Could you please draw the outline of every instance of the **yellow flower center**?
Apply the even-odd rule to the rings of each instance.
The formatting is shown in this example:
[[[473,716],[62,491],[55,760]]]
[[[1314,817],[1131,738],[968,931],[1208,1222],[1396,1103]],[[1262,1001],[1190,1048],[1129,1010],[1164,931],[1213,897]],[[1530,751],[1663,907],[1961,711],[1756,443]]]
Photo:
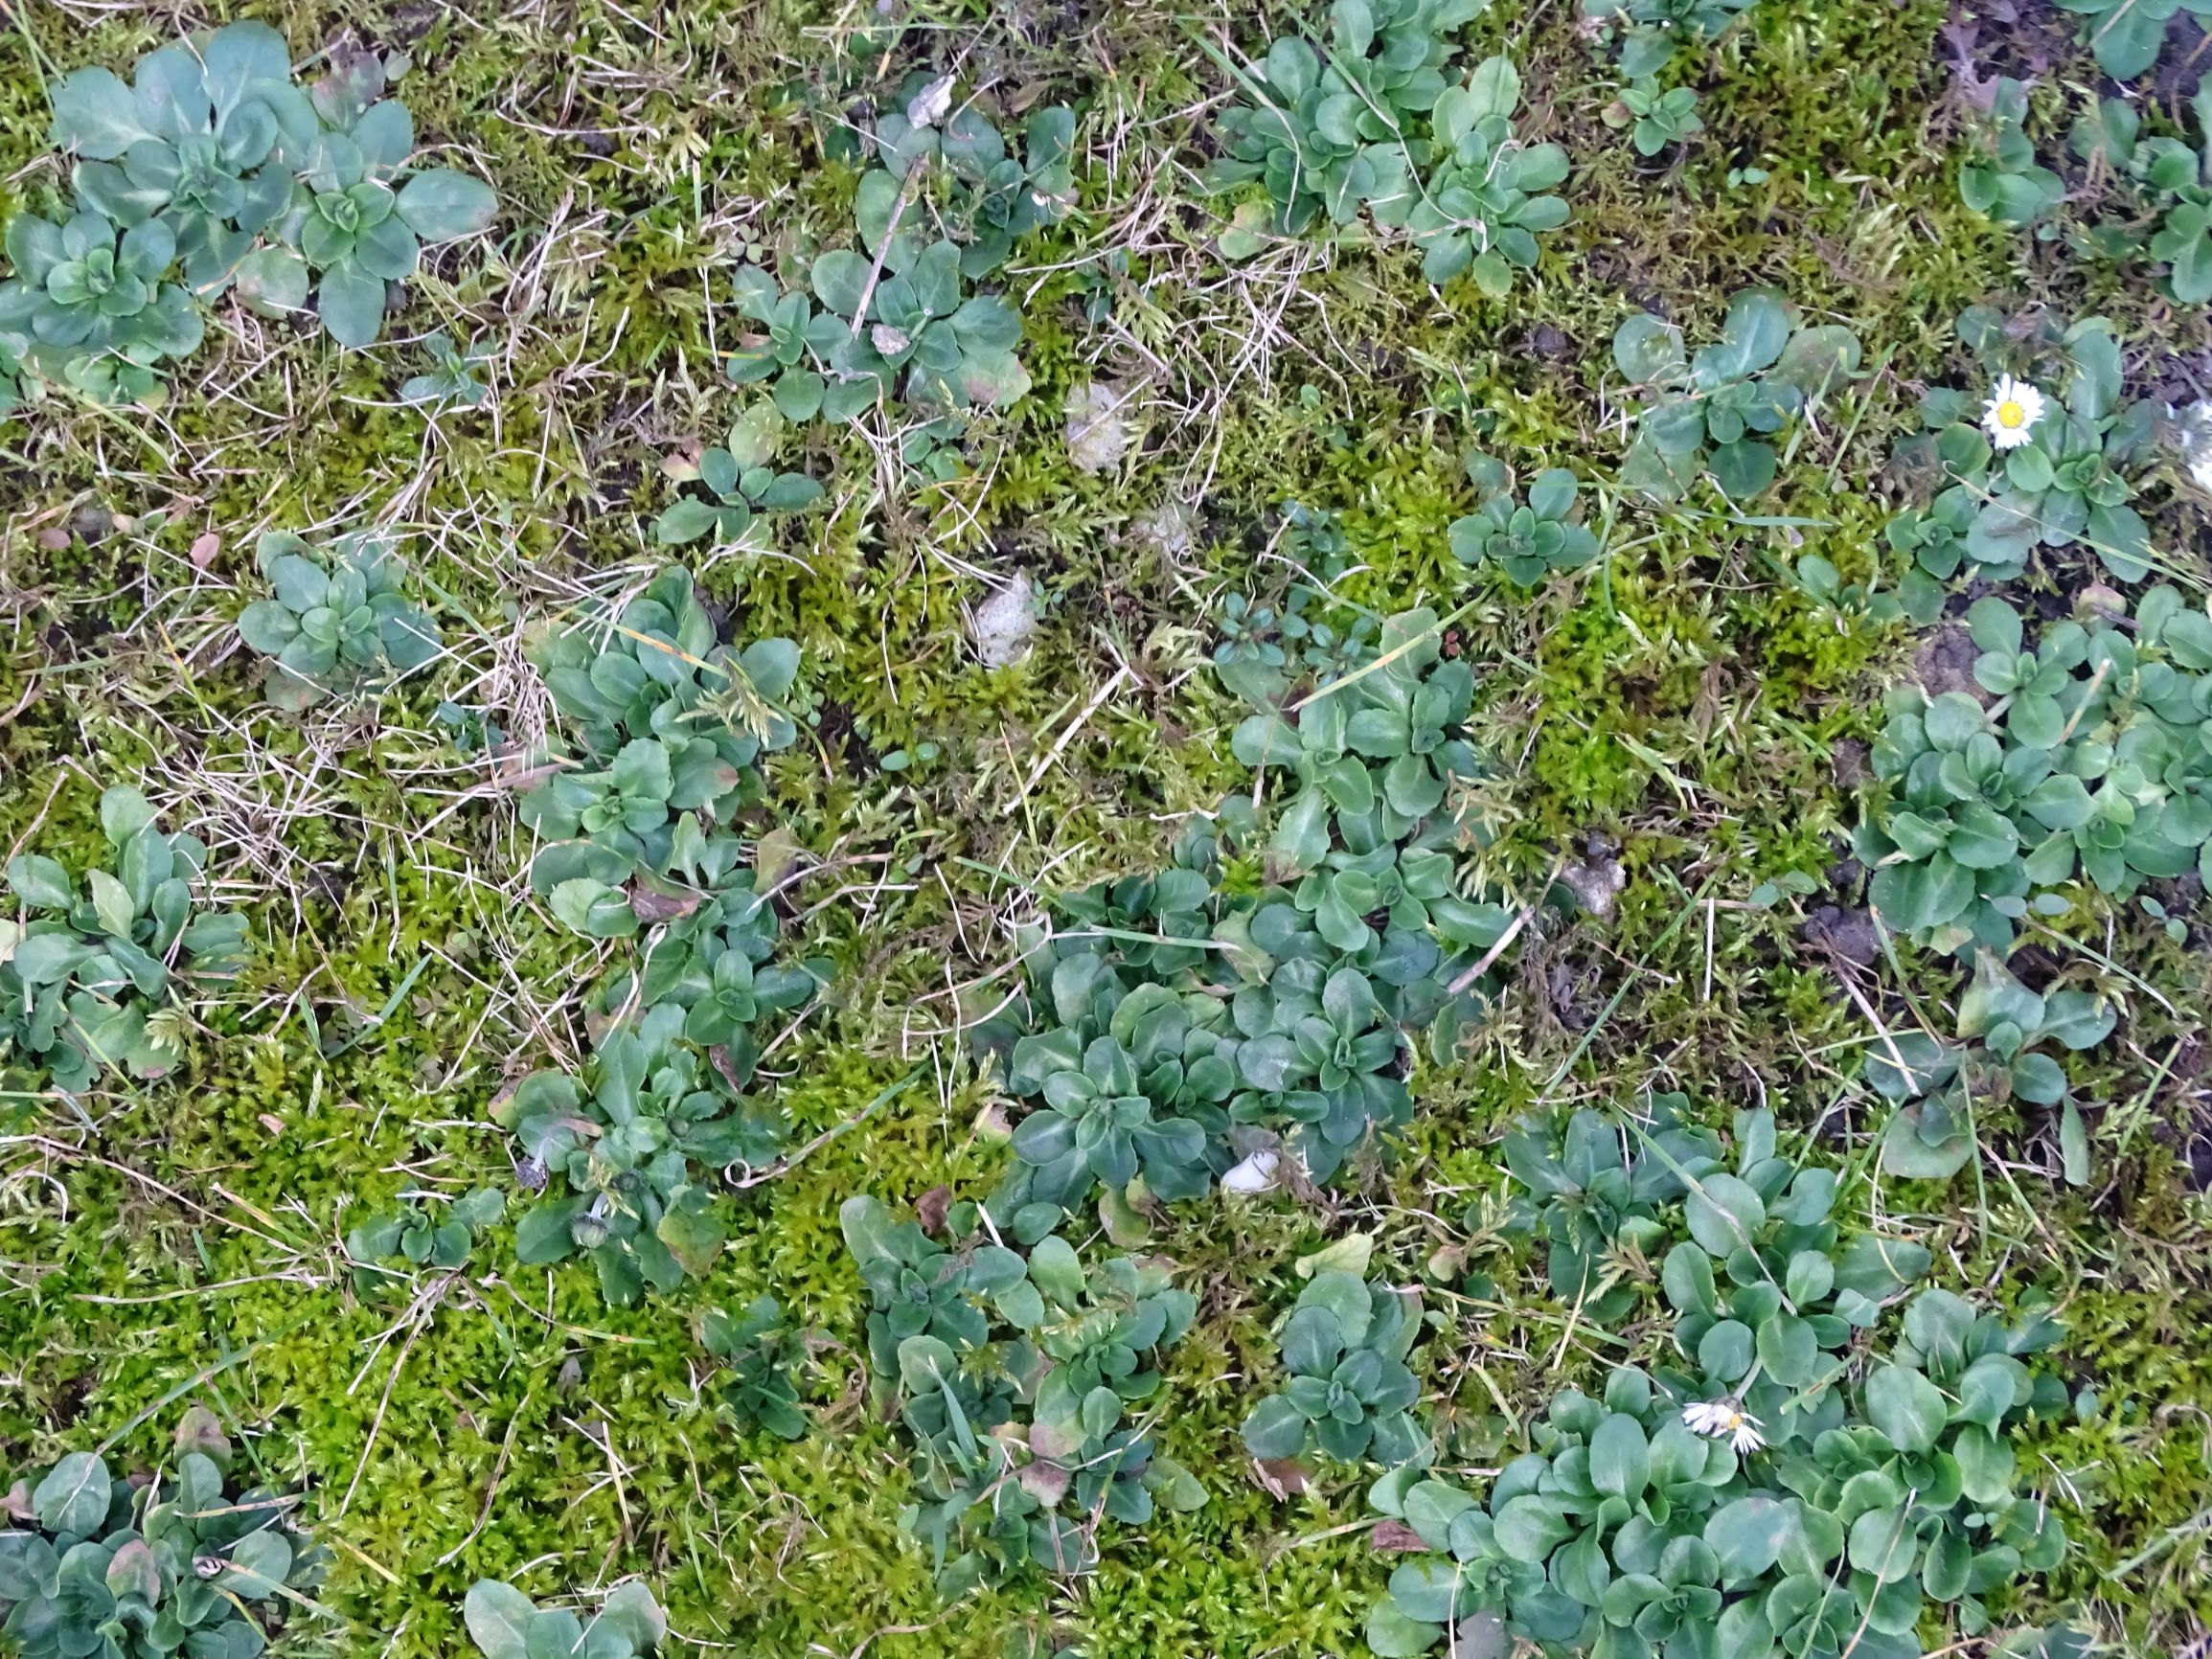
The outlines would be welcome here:
[[[2022,404],[2018,399],[2008,399],[1999,403],[1995,412],[1996,420],[2002,426],[2009,429],[2018,429],[2025,424],[2026,413]]]

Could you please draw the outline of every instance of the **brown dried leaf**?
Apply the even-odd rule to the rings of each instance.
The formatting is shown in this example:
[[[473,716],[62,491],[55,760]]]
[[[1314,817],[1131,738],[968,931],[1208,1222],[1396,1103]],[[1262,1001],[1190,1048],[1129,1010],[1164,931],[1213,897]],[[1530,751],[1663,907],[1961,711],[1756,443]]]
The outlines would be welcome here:
[[[1056,1504],[1067,1489],[1071,1482],[1070,1472],[1056,1463],[1039,1459],[1029,1463],[1020,1469],[1017,1478],[1022,1489],[1040,1503],[1048,1508]]]
[[[196,570],[205,571],[213,564],[221,548],[221,537],[211,530],[197,536],[191,545],[188,555],[189,560]]]
[[[1377,1523],[1370,1535],[1370,1548],[1377,1554],[1401,1553],[1427,1553],[1429,1547],[1414,1528],[1401,1520],[1386,1518]]]
[[[1309,1484],[1309,1477],[1302,1465],[1293,1459],[1277,1460],[1256,1460],[1259,1480],[1264,1489],[1279,1501],[1303,1492]]]
[[[954,1201],[953,1191],[949,1185],[939,1185],[923,1193],[916,1202],[918,1222],[926,1236],[943,1237],[948,1212]]]
[[[674,894],[664,892],[633,879],[626,889],[633,912],[640,921],[647,924],[687,917],[695,912],[703,900],[696,892]]]

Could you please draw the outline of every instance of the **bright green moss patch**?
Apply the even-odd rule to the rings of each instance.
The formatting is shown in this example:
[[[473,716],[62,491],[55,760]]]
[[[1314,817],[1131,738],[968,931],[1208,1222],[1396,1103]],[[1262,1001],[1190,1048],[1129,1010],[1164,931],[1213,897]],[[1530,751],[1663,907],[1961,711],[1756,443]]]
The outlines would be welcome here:
[[[2077,1403],[2018,1447],[2076,1547],[2003,1610],[2007,1624],[2079,1614],[2131,1651],[2168,1651],[2205,1621],[2212,1291],[2203,1258],[2205,911],[2189,877],[2115,907],[2084,889],[2024,926],[2016,970],[2111,996],[2117,1034],[2066,1063],[2088,1125],[2089,1181],[2066,1186],[2052,1112],[1990,1102],[1980,1180],[1897,1182],[1874,1156],[1888,1107],[1859,1080],[1874,1027],[1951,1026],[1958,966],[1874,932],[1849,854],[1887,685],[1921,672],[1927,635],[1821,604],[1792,580],[1801,556],[1894,592],[1883,463],[1927,384],[1976,385],[1951,322],[1971,303],[2111,317],[2136,385],[2184,391],[2207,329],[2145,276],[1982,221],[1957,199],[1948,9],[1929,0],[1764,0],[1710,52],[1679,57],[1707,130],[1685,153],[1645,161],[1603,119],[1615,84],[1565,7],[1501,1],[1462,32],[1460,62],[1508,50],[1521,65],[1521,134],[1567,148],[1573,217],[1505,297],[1421,282],[1418,252],[1357,236],[1220,260],[1221,201],[1197,192],[1220,77],[1172,8],[917,5],[894,52],[851,45],[858,11],[694,0],[649,10],[585,0],[562,8],[219,5],[190,21],[265,18],[303,59],[340,34],[413,58],[402,83],[423,151],[490,178],[503,202],[490,240],[438,254],[367,352],[222,307],[157,415],[41,403],[0,427],[0,842],[82,868],[101,852],[99,788],[130,780],[209,846],[219,897],[253,916],[256,952],[236,993],[194,1004],[178,1075],[0,1117],[0,1468],[105,1443],[114,1468],[153,1466],[189,1401],[217,1413],[255,1479],[297,1489],[331,1557],[325,1619],[287,1621],[298,1652],[464,1654],[461,1596],[483,1576],[551,1601],[644,1575],[684,1640],[743,1653],[994,1657],[1019,1629],[1106,1658],[1360,1653],[1366,1610],[1401,1557],[1376,1550],[1362,1470],[1321,1466],[1302,1491],[1251,1464],[1237,1427],[1280,1378],[1276,1337],[1304,1257],[1355,1232],[1376,1237],[1376,1270],[1424,1292],[1415,1368],[1454,1478],[1498,1467],[1558,1388],[1668,1352],[1655,1263],[1624,1261],[1638,1312],[1607,1333],[1551,1291],[1541,1250],[1505,1236],[1500,1134],[1534,1105],[1621,1105],[1680,1090],[1708,1127],[1764,1104],[1847,1178],[1839,1209],[1912,1230],[1935,1253],[1934,1282],[2011,1310],[2038,1286],[2068,1327],[2056,1362]],[[1279,605],[1294,582],[1327,579],[1355,612],[1434,606],[1473,674],[1486,846],[1459,850],[1460,881],[1529,921],[1496,962],[1504,992],[1446,1063],[1422,1057],[1408,1132],[1356,1153],[1327,1191],[1178,1204],[1150,1219],[1199,1314],[1165,1360],[1156,1443],[1207,1487],[1205,1508],[1106,1530],[1098,1572],[938,1602],[928,1554],[900,1531],[909,1441],[867,1404],[863,1289],[837,1226],[844,1198],[984,1197],[1006,1171],[1012,1105],[977,1052],[1043,892],[1161,867],[1179,825],[1253,784],[1229,743],[1246,710],[1211,670],[1224,591]],[[804,723],[739,832],[791,864],[784,938],[836,975],[761,1062],[791,1122],[789,1168],[718,1199],[732,1237],[701,1283],[609,1309],[585,1266],[519,1267],[510,1218],[456,1272],[364,1300],[340,1240],[404,1193],[521,1192],[515,1147],[488,1109],[505,1085],[590,1053],[585,993],[621,958],[526,900],[513,757],[454,748],[439,705],[470,708],[527,746],[551,716],[523,639],[649,576],[668,457],[720,441],[754,392],[728,383],[741,261],[792,274],[855,235],[853,125],[891,109],[907,70],[959,60],[1009,126],[1033,105],[1076,103],[1081,204],[988,284],[1020,302],[1030,396],[970,426],[963,477],[921,487],[849,426],[793,428],[777,459],[831,487],[764,549],[695,561],[728,636],[796,641]],[[1710,341],[1731,292],[1761,284],[1859,336],[1863,371],[1790,435],[1774,489],[1736,507],[1707,484],[1660,511],[1615,487],[1638,405],[1608,355],[1622,320],[1648,308]],[[385,527],[436,596],[452,656],[373,706],[296,719],[267,709],[230,623],[261,587],[256,534]],[[130,60],[170,36],[167,15],[29,9],[0,43],[0,214],[55,206],[41,74]],[[1466,453],[1573,471],[1599,558],[1525,591],[1451,557],[1448,528],[1477,505]],[[770,1293],[809,1337],[803,1441],[729,1428],[697,1322]],[[397,398],[433,328],[492,346],[489,405],[429,418]],[[1139,437],[1095,474],[1068,454],[1067,400],[1094,380],[1130,391]],[[1031,648],[1001,667],[978,660],[974,612],[1018,575],[1038,600]],[[2075,549],[2012,594],[2062,615],[2089,572]],[[2056,153],[2086,57],[2037,89],[2038,143]],[[1264,846],[1238,846],[1220,886],[1253,894],[1272,878]],[[1256,53],[1287,14],[1239,7],[1229,35]]]

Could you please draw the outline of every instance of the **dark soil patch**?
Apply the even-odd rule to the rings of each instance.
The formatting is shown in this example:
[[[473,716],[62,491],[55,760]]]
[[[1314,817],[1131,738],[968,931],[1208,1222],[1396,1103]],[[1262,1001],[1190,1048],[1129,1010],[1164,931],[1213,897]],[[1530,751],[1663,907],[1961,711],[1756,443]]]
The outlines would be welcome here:
[[[1986,704],[1989,695],[1973,677],[1973,668],[1980,653],[1965,628],[1948,623],[1928,637],[1914,654],[1912,670],[1915,678],[1931,699],[1952,691],[1962,691]]]
[[[1868,911],[1823,905],[1809,917],[1803,927],[1804,938],[1813,945],[1833,952],[1842,960],[1859,966],[1869,966],[1881,957],[1881,939]]]
[[[1937,54],[1958,82],[1961,94],[1973,102],[1985,83],[2006,76],[2026,81],[2045,76],[2076,56],[2079,17],[2062,11],[2049,0],[1971,0],[1954,8],[1950,19],[1937,34]]]
[[[2150,89],[2157,101],[2178,112],[2194,97],[2207,70],[2212,70],[2212,39],[2201,21],[2183,12],[2169,21],[2165,46],[2150,79]]]

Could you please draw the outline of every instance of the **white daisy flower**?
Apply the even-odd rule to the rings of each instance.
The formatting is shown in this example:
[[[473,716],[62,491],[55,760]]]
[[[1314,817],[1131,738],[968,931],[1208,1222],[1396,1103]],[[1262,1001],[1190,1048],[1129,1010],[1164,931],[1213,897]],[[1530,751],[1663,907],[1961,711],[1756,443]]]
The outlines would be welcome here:
[[[2044,396],[2030,383],[2006,375],[1997,380],[1984,409],[1982,423],[1994,446],[2001,452],[2031,442],[2031,430],[2047,410]]]
[[[1710,1438],[1729,1440],[1734,1450],[1741,1456],[1760,1449],[1765,1444],[1757,1420],[1729,1401],[1693,1402],[1681,1412],[1683,1420],[1692,1431]]]

